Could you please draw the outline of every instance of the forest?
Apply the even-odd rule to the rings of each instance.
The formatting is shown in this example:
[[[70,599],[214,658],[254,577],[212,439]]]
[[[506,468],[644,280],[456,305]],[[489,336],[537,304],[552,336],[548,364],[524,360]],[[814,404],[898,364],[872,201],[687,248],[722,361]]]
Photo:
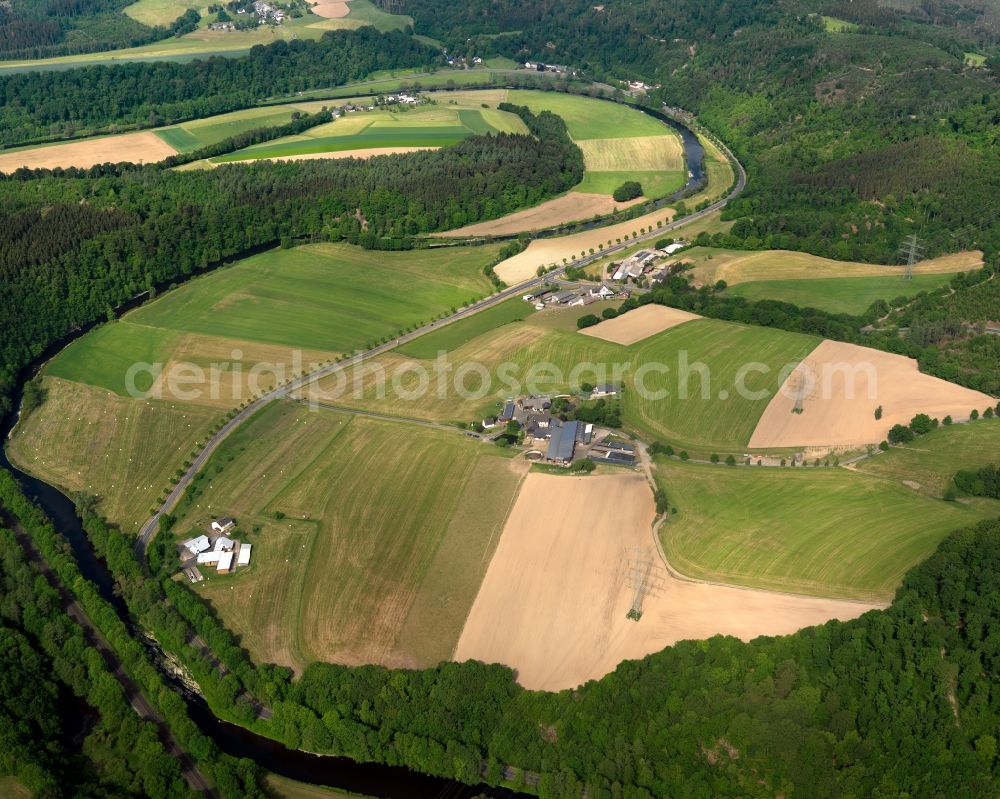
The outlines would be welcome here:
[[[133,0],[13,0],[0,5],[0,60],[31,59],[140,46],[172,36],[179,36],[194,30],[201,18],[197,11],[187,10],[169,25],[152,27],[141,24],[122,12]]]
[[[370,26],[355,30],[328,31],[317,40],[299,39],[254,46],[248,55],[239,58],[213,57],[186,62],[139,62],[0,75],[0,146],[10,146],[138,127],[154,127],[248,107],[270,97],[281,96],[320,87],[329,87],[365,77],[375,71],[431,65],[441,58],[435,50],[400,32],[380,33]]]
[[[125,301],[251,249],[269,245],[289,246],[299,237],[343,240],[369,248],[400,249],[411,247],[416,235],[501,216],[560,194],[580,181],[583,170],[582,154],[569,137],[562,119],[546,111],[537,115],[512,105],[534,135],[497,134],[472,137],[449,148],[372,158],[225,165],[213,170],[176,172],[159,165],[107,165],[86,169],[20,171],[0,180],[0,213],[7,221],[0,234],[0,411],[9,406],[9,394],[19,371],[55,341],[77,327],[100,320]]]
[[[131,612],[187,663],[218,712],[294,746],[394,764],[469,781],[500,781],[501,768],[512,767],[517,781],[536,774],[541,797],[634,797],[900,796],[986,796],[1000,789],[995,721],[1000,700],[993,675],[1000,664],[994,631],[999,623],[1000,519],[951,534],[932,557],[908,573],[891,606],[846,623],[833,621],[792,635],[743,643],[728,636],[674,645],[570,692],[528,692],[517,686],[508,667],[449,663],[421,671],[314,664],[294,683],[288,670],[254,664],[188,586],[169,579],[171,551],[159,543],[150,566],[161,578],[145,576],[134,556],[129,538],[93,515],[85,504],[80,507],[91,542],[108,561]],[[59,538],[5,477],[0,482],[0,500],[56,553]],[[185,643],[193,630],[203,637],[230,672],[222,677],[215,661]],[[257,721],[246,691],[273,710],[271,721]]]
[[[994,56],[987,64],[1000,63],[997,13],[971,3],[923,4],[905,13],[867,2],[823,4],[809,0],[777,4],[755,0],[678,0],[666,14],[655,0],[596,6],[583,0],[476,0],[456,5],[445,0],[404,2],[404,11],[414,17],[416,32],[438,37],[454,51],[572,64],[596,79],[632,78],[659,85],[646,99],[688,109],[734,150],[749,172],[748,189],[725,209],[724,218],[740,220],[736,231],[750,247],[792,248],[843,260],[895,263],[904,236],[916,232],[929,256],[965,247],[1000,252],[1000,83],[992,68],[969,68],[964,64],[965,51],[979,49]],[[832,35],[824,29],[819,13],[830,14],[832,5],[860,27]]]

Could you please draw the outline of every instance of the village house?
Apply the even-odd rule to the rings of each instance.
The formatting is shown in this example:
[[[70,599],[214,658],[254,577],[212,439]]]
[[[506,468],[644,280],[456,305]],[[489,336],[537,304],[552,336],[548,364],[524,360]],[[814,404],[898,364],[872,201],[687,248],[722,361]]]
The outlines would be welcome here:
[[[589,397],[592,399],[614,396],[618,394],[618,386],[611,384],[603,384],[595,386]]]
[[[202,535],[184,542],[183,545],[191,554],[195,555],[208,550],[212,547],[209,539],[206,535]]]

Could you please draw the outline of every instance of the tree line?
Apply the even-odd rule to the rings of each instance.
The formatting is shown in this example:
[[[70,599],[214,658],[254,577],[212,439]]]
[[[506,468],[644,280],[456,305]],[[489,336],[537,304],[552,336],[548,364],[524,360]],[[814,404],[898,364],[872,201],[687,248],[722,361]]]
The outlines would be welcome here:
[[[169,25],[146,26],[122,12],[131,0],[15,0],[11,3],[0,4],[0,59],[30,59],[101,51],[145,45],[172,36],[180,36],[196,30],[201,15],[191,9],[185,10]]]
[[[151,127],[250,107],[264,99],[358,80],[376,71],[418,67],[434,63],[441,57],[434,49],[398,31],[383,33],[367,27],[355,30],[327,31],[317,40],[299,39],[254,46],[246,56],[235,58],[217,56],[185,62],[138,62],[0,75],[0,147],[127,129]]]

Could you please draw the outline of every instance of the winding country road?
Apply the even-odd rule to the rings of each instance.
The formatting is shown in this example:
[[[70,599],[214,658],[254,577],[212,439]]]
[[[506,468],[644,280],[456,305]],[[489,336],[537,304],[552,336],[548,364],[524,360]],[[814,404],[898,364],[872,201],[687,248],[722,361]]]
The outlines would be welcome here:
[[[312,371],[274,389],[255,400],[228,421],[210,437],[153,516],[144,523],[135,544],[137,553],[144,562],[148,546],[158,532],[160,519],[177,505],[184,492],[217,448],[231,433],[264,407],[334,373],[352,367],[457,321],[467,318],[563,275],[568,268],[585,266],[618,251],[634,246],[637,241],[655,238],[699,220],[723,208],[731,200],[742,192],[746,184],[746,174],[744,168],[727,147],[715,141],[736,171],[736,181],[728,194],[703,209],[625,242],[608,247],[600,252],[577,259],[551,272],[502,290],[484,299],[463,308],[448,317],[432,322],[388,342]]]

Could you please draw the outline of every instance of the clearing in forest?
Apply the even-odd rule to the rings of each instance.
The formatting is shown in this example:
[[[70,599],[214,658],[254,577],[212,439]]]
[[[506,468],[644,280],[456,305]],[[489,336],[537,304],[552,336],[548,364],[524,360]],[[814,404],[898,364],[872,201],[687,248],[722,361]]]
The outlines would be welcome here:
[[[113,136],[106,136],[76,141],[10,151],[0,154],[0,173],[11,173],[22,167],[32,169],[66,167],[85,168],[109,162],[153,163],[175,154],[177,150],[150,130]]]

